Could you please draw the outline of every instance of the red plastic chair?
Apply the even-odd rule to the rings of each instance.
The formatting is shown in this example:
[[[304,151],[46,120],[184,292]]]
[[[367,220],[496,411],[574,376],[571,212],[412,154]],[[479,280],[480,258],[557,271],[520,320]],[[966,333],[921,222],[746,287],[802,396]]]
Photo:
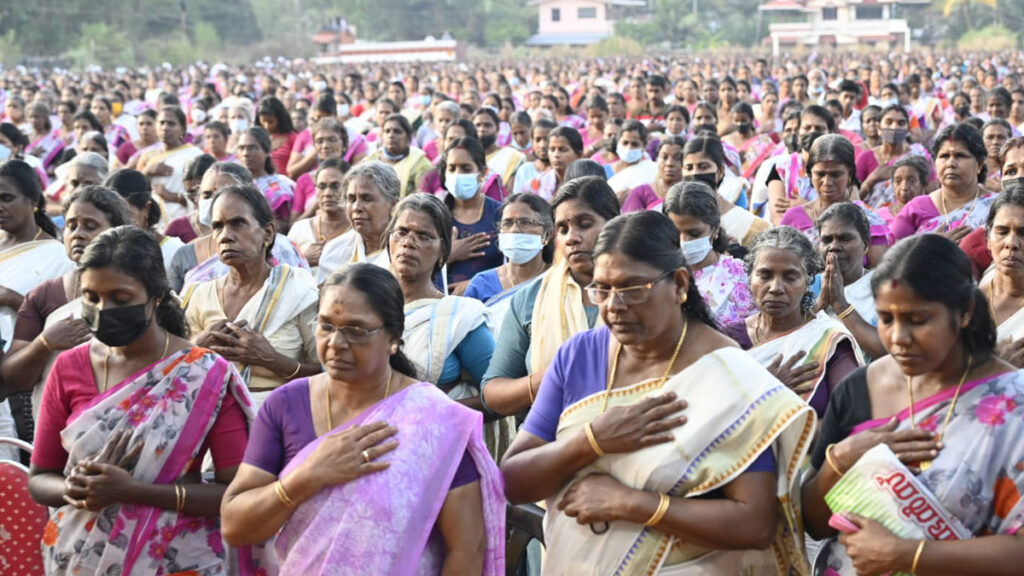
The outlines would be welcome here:
[[[29,470],[19,462],[8,460],[0,460],[0,574],[42,576],[44,572],[41,545],[45,526],[48,519],[48,509],[31,498],[28,487]],[[9,444],[31,453],[32,446],[20,440],[9,438],[0,438],[0,444]]]

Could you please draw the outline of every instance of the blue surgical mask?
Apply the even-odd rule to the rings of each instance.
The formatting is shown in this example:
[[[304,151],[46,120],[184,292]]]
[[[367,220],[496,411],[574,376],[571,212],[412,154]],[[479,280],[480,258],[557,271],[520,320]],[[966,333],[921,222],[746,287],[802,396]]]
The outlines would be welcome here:
[[[6,145],[0,144],[0,162],[5,162],[11,158],[12,154],[12,150],[8,147]]]
[[[480,184],[476,173],[465,174],[447,173],[445,179],[445,189],[457,199],[462,200],[469,200],[475,197],[479,190]]]
[[[692,240],[684,241],[682,247],[682,251],[687,264],[692,266],[701,262],[708,256],[712,249],[712,244],[709,236],[700,238]]]
[[[388,160],[392,162],[396,162],[400,161],[405,158],[409,154],[400,154],[394,155],[389,153],[386,148],[381,147],[380,151],[382,156]]]
[[[529,152],[532,148],[532,141],[528,141],[527,146],[522,146],[513,138],[511,141],[511,146],[516,150],[525,153]]]
[[[422,94],[420,97],[421,101],[421,105],[424,107],[428,107],[431,103],[432,97],[430,94]]]
[[[628,164],[633,164],[640,161],[644,152],[642,148],[626,148],[621,144],[617,147],[616,154],[622,161]]]
[[[530,261],[542,250],[544,245],[542,237],[536,234],[516,233],[499,233],[498,238],[498,248],[506,257],[511,263],[520,265]]]

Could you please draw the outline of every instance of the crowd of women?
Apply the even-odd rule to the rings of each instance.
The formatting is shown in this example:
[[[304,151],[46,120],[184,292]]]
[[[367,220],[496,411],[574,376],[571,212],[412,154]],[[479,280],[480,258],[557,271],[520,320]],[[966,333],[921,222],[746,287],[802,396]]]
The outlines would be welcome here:
[[[801,61],[719,56],[640,61],[326,68],[268,62],[89,74],[17,69],[2,76],[0,132],[0,434],[32,442],[30,492],[51,511],[39,548],[48,574],[502,574],[563,574],[1016,575],[1024,561],[1024,175],[1024,87],[1016,55],[841,55]],[[886,495],[862,486],[860,508],[837,504],[881,451],[950,528],[944,533],[908,528],[885,515]],[[520,559],[505,559],[506,508],[528,502],[544,505],[543,544]]]

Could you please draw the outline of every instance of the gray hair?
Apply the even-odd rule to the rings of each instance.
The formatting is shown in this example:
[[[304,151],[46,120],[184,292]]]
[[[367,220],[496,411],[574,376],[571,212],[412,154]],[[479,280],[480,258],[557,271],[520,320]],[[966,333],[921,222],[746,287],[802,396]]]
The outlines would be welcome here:
[[[922,156],[912,154],[902,157],[893,164],[892,171],[893,176],[898,168],[909,167],[915,170],[922,186],[927,184],[930,176],[932,164],[926,158]],[[890,175],[890,180],[893,178]]]
[[[392,205],[397,204],[401,199],[401,183],[395,170],[389,165],[379,161],[371,161],[358,164],[347,173],[344,179],[343,188],[347,190],[351,182],[361,178],[370,181]]]
[[[97,171],[101,179],[105,179],[109,171],[109,162],[96,152],[80,152],[71,160],[71,165],[76,166],[80,166],[91,167]],[[98,132],[93,133],[98,134]]]
[[[216,162],[208,169],[207,173],[213,175],[225,175],[231,178],[238,186],[249,186],[253,185],[253,179],[251,174],[248,169],[241,165],[234,162]]]
[[[457,120],[461,115],[461,110],[458,104],[453,101],[445,100],[436,106],[437,112],[445,111],[453,115]]]
[[[439,273],[450,257],[452,245],[451,231],[453,226],[452,216],[448,208],[442,200],[431,194],[419,192],[411,194],[402,200],[396,208],[385,233],[385,238],[390,238],[400,214],[409,210],[425,214],[431,218],[441,243],[441,253],[434,267],[434,274]],[[390,255],[389,243],[387,247]]]
[[[755,238],[744,260],[745,268],[748,275],[752,277],[755,263],[759,254],[766,249],[776,249],[789,251],[797,255],[800,260],[808,282],[809,287],[815,276],[824,270],[821,258],[808,238],[801,232],[795,228],[788,226],[779,226],[764,231]],[[810,310],[814,303],[814,298],[809,289],[804,295],[801,307],[805,312]]]
[[[227,106],[229,118],[232,110],[238,109],[245,115],[250,123],[254,121],[255,107],[252,101],[245,98],[239,98]]]

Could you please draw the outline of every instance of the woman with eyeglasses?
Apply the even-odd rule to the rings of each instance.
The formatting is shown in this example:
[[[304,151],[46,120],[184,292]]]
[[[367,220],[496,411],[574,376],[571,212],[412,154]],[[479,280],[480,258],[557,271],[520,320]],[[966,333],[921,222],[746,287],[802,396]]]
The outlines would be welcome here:
[[[494,576],[504,573],[505,502],[501,492],[501,477],[481,438],[481,414],[454,402],[433,384],[416,379],[417,368],[402,352],[405,327],[404,300],[400,284],[388,270],[366,263],[345,266],[329,278],[322,289],[318,313],[314,321],[318,356],[325,373],[295,380],[274,391],[256,416],[244,460],[225,496],[221,526],[226,541],[234,547],[264,543],[275,547],[281,574],[480,574]],[[434,233],[432,223],[423,230],[406,230],[414,239],[420,231]],[[432,241],[435,251],[445,236],[440,234]]]
[[[330,158],[323,162],[314,173],[316,210],[312,216],[296,221],[288,232],[288,237],[301,248],[314,276],[318,273],[319,260],[324,246],[327,242],[350,230],[351,224],[345,211],[344,190],[344,177],[349,165],[339,158]]]
[[[342,174],[346,173],[352,164],[349,160],[348,147],[348,132],[345,126],[331,116],[315,121],[309,130],[312,134],[309,141],[318,164],[313,169],[303,173],[295,179],[295,194],[292,205],[292,214],[293,224],[299,219],[312,217],[318,208],[318,193],[320,189],[316,187],[315,177],[318,173],[317,169],[329,160],[341,160],[345,162]]]
[[[547,500],[544,539],[548,552],[543,573],[554,576],[585,574],[784,574],[808,572],[793,510],[783,503],[795,495],[795,474],[809,446],[815,416],[803,402],[718,330],[683,259],[677,227],[663,214],[646,211],[617,217],[603,228],[594,247],[594,272],[586,293],[598,306],[605,325],[576,335],[563,344],[546,372],[535,403],[502,464],[507,498],[514,503]]]

